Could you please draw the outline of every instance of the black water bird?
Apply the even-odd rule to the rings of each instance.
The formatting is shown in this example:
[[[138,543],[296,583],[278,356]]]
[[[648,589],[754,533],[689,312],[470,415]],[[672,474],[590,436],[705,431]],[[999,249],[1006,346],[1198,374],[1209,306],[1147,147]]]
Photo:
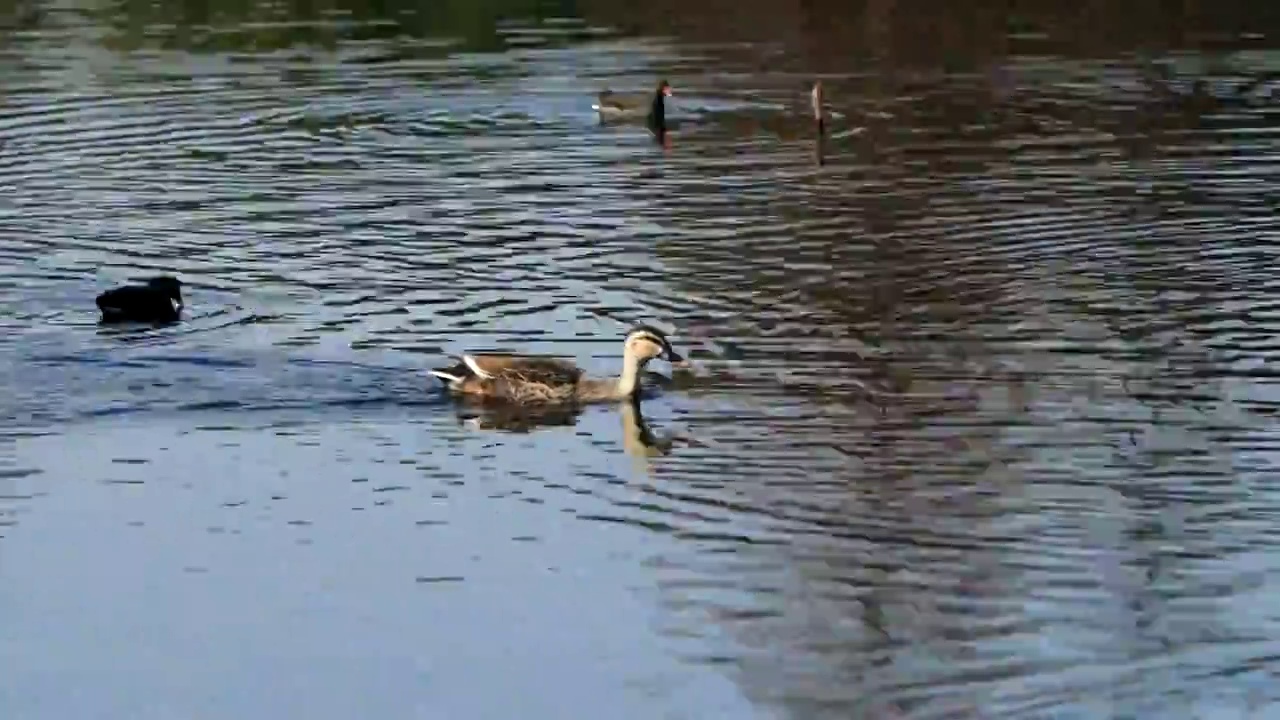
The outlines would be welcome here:
[[[103,292],[96,299],[96,303],[102,314],[101,323],[129,322],[169,322],[178,320],[184,306],[181,294],[181,281],[171,276],[158,276],[149,279],[145,285],[128,285]]]

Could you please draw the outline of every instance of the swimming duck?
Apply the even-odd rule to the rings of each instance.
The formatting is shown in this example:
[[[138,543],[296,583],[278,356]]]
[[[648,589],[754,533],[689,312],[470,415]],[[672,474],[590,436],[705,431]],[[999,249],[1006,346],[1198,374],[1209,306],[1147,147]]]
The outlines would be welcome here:
[[[644,117],[648,126],[656,133],[664,133],[667,129],[665,118],[665,98],[673,94],[668,82],[664,79],[659,81],[656,89],[652,95],[627,96],[615,93],[607,89],[599,93],[597,101],[592,107],[599,115],[602,120],[613,119],[618,120]]]
[[[685,359],[674,351],[664,334],[655,328],[643,324],[631,330],[625,338],[623,366],[621,376],[609,379],[589,378],[570,361],[547,357],[508,355],[462,355],[459,362],[452,367],[429,370],[431,374],[445,381],[452,392],[473,397],[517,403],[583,403],[621,400],[636,397],[640,388],[640,375],[646,364],[654,358],[661,358],[675,365],[684,365]]]
[[[183,306],[180,280],[170,276],[158,276],[149,279],[146,285],[128,285],[103,292],[96,299],[96,303],[102,314],[102,322],[166,322],[178,320]]]

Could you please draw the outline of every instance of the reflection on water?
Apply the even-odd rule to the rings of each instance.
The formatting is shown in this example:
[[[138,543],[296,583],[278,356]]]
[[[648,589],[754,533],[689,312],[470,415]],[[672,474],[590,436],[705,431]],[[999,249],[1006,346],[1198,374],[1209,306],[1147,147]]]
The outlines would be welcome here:
[[[728,26],[718,4],[489,2],[204,6],[187,3],[75,5],[20,0],[0,8],[0,518],[0,705],[6,717],[798,717],[1264,717],[1276,713],[1275,421],[1280,401],[1269,365],[1276,326],[1277,61],[1265,12],[1137,13],[1089,2],[1087,27],[1040,2],[923,16],[893,2],[746,4]],[[603,374],[617,365],[624,330],[639,321],[663,325],[696,368],[654,378],[642,403],[531,415],[452,403],[423,369],[460,350],[556,353]],[[187,319],[159,328],[98,328],[92,298],[104,288],[163,270],[183,278]],[[639,90],[670,78],[675,131],[658,146],[642,127],[600,126],[589,106],[599,88]],[[829,112],[823,139],[805,115],[812,78],[821,76]]]

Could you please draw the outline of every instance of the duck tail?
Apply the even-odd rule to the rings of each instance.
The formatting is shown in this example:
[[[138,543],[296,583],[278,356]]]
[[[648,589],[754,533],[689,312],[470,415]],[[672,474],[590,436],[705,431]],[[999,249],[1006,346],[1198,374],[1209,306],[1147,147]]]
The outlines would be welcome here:
[[[446,382],[451,385],[456,385],[462,383],[465,379],[473,374],[472,368],[465,362],[461,360],[449,367],[432,369],[428,369],[428,373]]]
[[[430,369],[428,373],[450,384],[455,384],[464,380],[464,376],[461,376],[453,374],[448,370]]]

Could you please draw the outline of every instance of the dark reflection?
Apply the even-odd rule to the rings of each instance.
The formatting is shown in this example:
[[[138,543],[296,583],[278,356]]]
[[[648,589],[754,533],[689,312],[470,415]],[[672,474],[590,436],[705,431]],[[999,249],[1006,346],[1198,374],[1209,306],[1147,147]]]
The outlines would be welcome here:
[[[114,49],[129,50],[144,48],[177,49],[207,53],[267,53],[283,49],[336,48],[340,43],[385,41],[380,57],[384,60],[438,57],[451,50],[490,52],[528,44],[530,36],[508,32],[510,22],[538,24],[544,18],[560,19],[577,17],[574,0],[447,0],[425,4],[403,0],[341,0],[324,3],[265,4],[256,2],[210,3],[197,0],[164,0],[156,3],[133,0],[117,0],[93,7],[91,12],[114,31],[106,43]],[[554,32],[533,38],[540,45],[551,45],[588,40],[597,35],[583,27],[557,26]],[[448,46],[420,42],[426,40],[448,40]]]
[[[3,42],[4,34],[7,30],[28,31],[37,29],[45,20],[44,11],[39,0],[9,0],[5,2],[0,2],[0,42]]]
[[[507,404],[458,401],[454,405],[459,423],[480,430],[497,430],[516,433],[529,433],[544,428],[566,427],[575,426],[587,408],[570,406],[518,407]],[[622,425],[622,445],[627,453],[641,459],[659,457],[668,454],[674,446],[674,438],[658,436],[652,431],[643,414],[641,400],[636,398],[612,405],[594,406],[600,408],[616,408]]]
[[[702,463],[676,457],[652,469],[672,487],[653,491],[683,511],[705,513],[734,500],[790,539],[785,553],[727,540],[706,547],[724,555],[724,584],[754,589],[741,607],[709,600],[690,611],[687,586],[673,582],[672,613],[690,618],[674,632],[699,634],[699,619],[711,614],[746,647],[770,648],[731,659],[749,693],[804,717],[847,717],[851,707],[875,716],[1015,715],[1032,707],[1093,706],[1048,681],[1083,659],[1123,666],[1153,657],[1172,672],[1177,652],[1203,652],[1216,666],[1251,675],[1253,652],[1234,652],[1261,629],[1224,611],[1179,609],[1178,602],[1209,601],[1219,572],[1231,606],[1244,607],[1249,565],[1275,540],[1243,525],[1198,523],[1174,529],[1151,519],[1205,513],[1243,519],[1276,501],[1244,498],[1265,461],[1247,459],[1269,417],[1277,411],[1273,390],[1255,385],[1244,365],[1269,363],[1272,350],[1255,331],[1270,282],[1261,267],[1274,217],[1233,176],[1261,181],[1260,159],[1275,152],[1275,141],[1257,134],[1274,122],[1267,68],[1243,59],[1212,69],[1172,71],[1171,58],[1074,62],[1007,57],[1007,29],[981,14],[946,67],[928,67],[939,44],[909,39],[923,16],[944,38],[970,6],[949,17],[887,11],[904,3],[865,3],[870,25],[822,23],[824,37],[802,40],[828,71],[855,65],[842,46],[880,58],[874,73],[830,81],[834,109],[861,133],[815,139],[814,158],[838,154],[822,178],[778,177],[786,162],[778,146],[744,148],[741,138],[770,132],[768,113],[730,112],[705,116],[718,132],[689,166],[680,192],[634,189],[698,230],[673,222],[658,252],[680,295],[695,300],[684,321],[745,348],[734,366],[703,377],[688,394],[723,404],[694,410],[689,422],[724,455]],[[695,5],[674,21],[657,11],[645,28],[728,45],[757,29],[785,27],[788,9],[772,6],[727,27]],[[1133,681],[1124,691],[1148,699],[1130,708],[1177,705],[1161,682]],[[1129,7],[1089,5],[1093,24],[1138,16]],[[1258,36],[1274,37],[1274,27],[1226,12],[1203,24],[1243,22]],[[994,662],[1015,654],[1018,681],[1001,681]],[[730,47],[709,65],[742,62]],[[1035,4],[1023,22],[1048,25]]]
[[[571,405],[519,406],[507,403],[490,403],[460,398],[453,402],[459,423],[468,425],[476,429],[493,430],[522,433],[532,432],[545,427],[562,427],[575,425],[585,408]]]
[[[1244,2],[1216,3],[1206,0],[1141,0],[1123,5],[1102,0],[1066,4],[1052,0],[1011,3],[1000,0],[978,0],[964,4],[938,6],[918,0],[804,0],[788,3],[751,0],[736,6],[729,23],[721,3],[699,1],[651,0],[640,10],[614,0],[578,0],[584,16],[631,28],[645,35],[675,34],[690,42],[742,43],[723,51],[737,63],[750,64],[755,70],[826,72],[845,72],[874,62],[877,70],[904,66],[928,66],[958,73],[980,66],[991,58],[1046,52],[1069,57],[1112,57],[1155,48],[1221,52],[1247,47],[1271,47],[1280,18]],[[764,54],[754,43],[785,43],[783,51]]]

